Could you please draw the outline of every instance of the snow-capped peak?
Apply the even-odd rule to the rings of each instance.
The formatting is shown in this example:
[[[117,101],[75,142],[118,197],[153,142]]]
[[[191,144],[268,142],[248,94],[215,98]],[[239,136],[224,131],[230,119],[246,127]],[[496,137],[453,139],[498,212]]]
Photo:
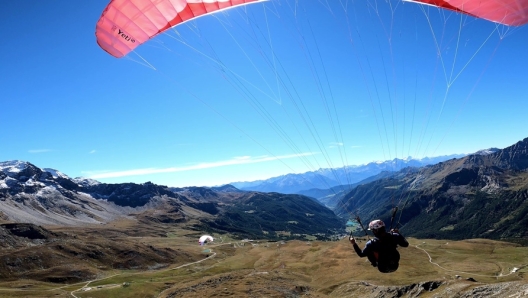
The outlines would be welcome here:
[[[42,170],[49,173],[55,178],[69,178],[68,176],[54,169],[48,168],[43,168]]]
[[[488,148],[490,149],[486,149],[480,150],[474,153],[474,154],[481,155],[487,155],[492,154],[500,150],[501,149],[495,148]]]
[[[18,160],[14,160],[10,161],[0,162],[0,171],[4,172],[5,173],[9,176],[9,174],[15,174],[20,172],[26,169],[29,163]]]
[[[93,179],[80,177],[77,177],[71,180],[75,181],[78,185],[80,185],[85,187],[89,186],[93,186],[101,184],[102,183],[98,181]]]

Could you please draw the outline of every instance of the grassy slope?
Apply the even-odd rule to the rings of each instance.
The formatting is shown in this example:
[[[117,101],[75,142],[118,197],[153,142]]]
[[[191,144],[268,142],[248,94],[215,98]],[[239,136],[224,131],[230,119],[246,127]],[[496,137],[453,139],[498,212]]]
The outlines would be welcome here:
[[[378,286],[400,286],[429,281],[450,281],[462,289],[482,283],[494,283],[510,281],[521,281],[527,283],[528,248],[509,243],[480,239],[460,241],[410,239],[411,247],[400,249],[402,257],[400,269],[394,274],[381,274],[364,259],[360,259],[355,255],[348,241],[328,242],[315,241],[311,242],[295,241],[285,242],[243,242],[231,240],[225,236],[204,247],[197,246],[195,232],[179,229],[167,230],[168,237],[135,237],[134,241],[144,242],[157,247],[168,247],[211,258],[182,268],[185,263],[179,260],[167,268],[142,271],[126,271],[110,270],[100,273],[103,279],[89,283],[91,290],[75,292],[76,297],[209,297],[213,295],[221,297],[286,297],[300,294],[315,297],[356,297],[364,293],[366,283],[371,291]],[[63,286],[33,281],[29,279],[21,279],[16,281],[0,282],[0,296],[19,297],[71,297],[70,292],[82,288],[87,282]],[[473,277],[478,283],[465,282],[466,277]],[[514,267],[521,268],[517,272],[508,275]],[[426,251],[430,255],[434,264],[430,263]],[[456,275],[462,276],[457,281]]]

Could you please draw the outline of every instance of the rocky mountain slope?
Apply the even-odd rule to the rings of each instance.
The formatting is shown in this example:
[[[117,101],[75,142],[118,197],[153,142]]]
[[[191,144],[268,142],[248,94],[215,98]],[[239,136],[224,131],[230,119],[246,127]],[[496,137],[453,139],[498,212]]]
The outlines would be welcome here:
[[[519,241],[527,241],[528,211],[528,138],[506,148],[489,154],[476,154],[458,159],[454,159],[422,168],[410,168],[404,169],[388,177],[358,186],[344,197],[336,206],[340,215],[353,217],[358,214],[365,221],[379,217],[390,223],[391,211],[394,207],[399,207],[394,224],[401,223],[406,234],[426,238],[450,238],[457,239],[482,237],[496,239],[515,239]]]
[[[237,203],[227,205],[221,215],[203,222],[216,232],[228,232],[232,234],[238,234],[245,237],[261,239],[276,235],[296,236],[296,238],[303,238],[308,236],[325,239],[330,235],[338,235],[344,231],[344,221],[337,218],[330,209],[324,208],[316,201],[304,196],[275,193],[246,192],[237,199]]]
[[[167,223],[180,223],[191,222],[197,229],[221,231],[229,231],[241,237],[283,238],[300,237],[306,233],[323,234],[328,237],[343,227],[343,222],[329,209],[308,197],[299,195],[284,196],[278,193],[265,193],[241,191],[230,185],[217,188],[191,187],[185,188],[171,188],[147,182],[142,184],[127,183],[117,184],[106,184],[91,180],[78,178],[72,179],[56,170],[39,168],[27,162],[12,161],[0,163],[0,218],[2,222],[29,223],[40,225],[79,226],[93,224],[105,224],[117,219],[126,218],[145,221]],[[263,227],[259,230],[249,223],[258,223]]]

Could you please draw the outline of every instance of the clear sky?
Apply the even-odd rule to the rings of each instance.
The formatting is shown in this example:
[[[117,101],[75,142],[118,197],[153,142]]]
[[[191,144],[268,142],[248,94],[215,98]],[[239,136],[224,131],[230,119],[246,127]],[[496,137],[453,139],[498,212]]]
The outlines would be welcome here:
[[[209,186],[268,178],[280,175],[410,156],[417,158],[471,152],[492,147],[504,148],[528,136],[528,26],[514,28],[430,7],[398,1],[304,0],[269,0],[205,16],[178,26],[138,47],[136,51],[120,59],[110,56],[96,44],[95,25],[109,0],[71,1],[3,1],[0,13],[1,58],[0,161],[23,160],[42,168],[54,168],[72,177],[90,177],[105,183],[150,182],[171,186]]]

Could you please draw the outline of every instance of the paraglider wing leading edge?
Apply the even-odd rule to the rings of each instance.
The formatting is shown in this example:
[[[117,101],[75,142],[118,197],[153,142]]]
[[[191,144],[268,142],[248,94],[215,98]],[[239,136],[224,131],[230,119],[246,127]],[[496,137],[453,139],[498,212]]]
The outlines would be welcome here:
[[[96,37],[98,45],[111,55],[117,58],[123,57],[140,45],[157,35],[177,25],[200,16],[217,11],[262,0],[112,0],[104,10],[96,26]]]
[[[479,18],[510,26],[520,26],[528,23],[528,1],[524,0],[402,0],[404,1],[430,5],[463,13]]]

